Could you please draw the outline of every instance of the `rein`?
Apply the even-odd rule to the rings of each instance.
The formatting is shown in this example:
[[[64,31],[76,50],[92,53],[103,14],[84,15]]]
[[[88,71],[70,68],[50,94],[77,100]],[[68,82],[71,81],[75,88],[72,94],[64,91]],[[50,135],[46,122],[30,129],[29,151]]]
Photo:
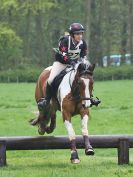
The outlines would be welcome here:
[[[94,105],[97,106],[98,106],[99,102],[100,104],[101,102],[97,96],[95,99],[91,93],[90,97],[81,97],[80,92],[80,85],[78,80],[76,86],[74,89],[74,91],[72,90],[71,79],[72,72],[71,72],[69,78],[69,83],[71,90],[72,96],[71,100],[75,100],[79,102],[79,101],[86,100],[90,100],[91,104],[90,107]],[[94,73],[89,70],[86,70],[86,69],[80,73],[79,76],[81,77],[87,74],[91,75],[92,77],[93,74]],[[75,70],[73,67],[69,72]],[[75,92],[77,92],[77,95],[74,95]]]
[[[71,100],[75,100],[79,101],[84,100],[90,100],[91,101],[92,100],[92,96],[90,97],[81,97],[79,94],[78,96],[74,96]]]
[[[71,78],[72,72],[71,72],[69,78],[69,84],[72,92]],[[76,69],[72,68],[69,72],[74,70]]]
[[[78,95],[76,96],[73,95],[73,98],[70,100],[75,100],[79,101],[84,100],[90,100],[91,102],[93,95],[89,96],[91,97],[81,97],[79,91],[79,83],[77,83],[77,84],[74,91],[76,91],[77,88],[78,90]],[[84,71],[80,73],[80,77],[84,75],[88,74],[92,75],[93,73],[87,70],[84,70]],[[70,84],[71,92],[72,92],[71,78],[72,73],[71,71],[69,78],[69,86]],[[69,71],[76,70],[74,68],[71,70]]]

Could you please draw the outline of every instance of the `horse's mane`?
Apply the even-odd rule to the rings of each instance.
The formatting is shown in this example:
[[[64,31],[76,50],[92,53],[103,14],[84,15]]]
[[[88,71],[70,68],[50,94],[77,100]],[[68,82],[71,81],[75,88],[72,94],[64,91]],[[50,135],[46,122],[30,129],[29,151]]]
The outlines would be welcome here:
[[[87,63],[79,62],[78,62],[75,67],[75,69],[79,72],[80,76],[87,74],[93,75],[94,67],[95,69],[95,64],[92,65]]]

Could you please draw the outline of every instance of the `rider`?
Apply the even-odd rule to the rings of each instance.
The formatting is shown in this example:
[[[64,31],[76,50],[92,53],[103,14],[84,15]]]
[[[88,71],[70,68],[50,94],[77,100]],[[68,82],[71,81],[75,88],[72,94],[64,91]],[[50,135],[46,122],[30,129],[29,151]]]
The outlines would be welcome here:
[[[59,42],[59,50],[60,51],[56,52],[55,59],[56,60],[53,64],[51,72],[47,82],[46,91],[46,97],[38,102],[38,109],[41,111],[45,109],[49,103],[52,95],[52,88],[51,84],[54,79],[61,71],[65,69],[67,65],[71,65],[73,66],[77,61],[79,59],[85,63],[87,62],[89,63],[86,56],[87,54],[87,45],[85,41],[83,39],[83,34],[85,31],[84,27],[79,23],[72,23],[69,28],[69,35],[67,35],[61,38]]]

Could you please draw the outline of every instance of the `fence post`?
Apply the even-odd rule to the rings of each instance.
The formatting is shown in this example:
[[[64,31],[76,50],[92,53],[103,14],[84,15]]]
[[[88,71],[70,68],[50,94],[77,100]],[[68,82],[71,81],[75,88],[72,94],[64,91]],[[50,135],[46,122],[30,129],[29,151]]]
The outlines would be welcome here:
[[[118,155],[118,164],[121,165],[125,164],[129,164],[129,140],[124,138],[122,138],[120,139],[119,140]]]
[[[0,141],[0,167],[3,166],[7,165],[6,164],[6,142],[4,141]]]

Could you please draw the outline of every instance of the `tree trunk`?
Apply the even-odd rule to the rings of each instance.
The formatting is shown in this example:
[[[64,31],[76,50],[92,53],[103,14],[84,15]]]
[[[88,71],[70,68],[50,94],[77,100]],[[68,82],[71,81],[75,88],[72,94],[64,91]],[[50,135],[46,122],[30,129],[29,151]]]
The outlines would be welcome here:
[[[127,18],[126,13],[123,18],[122,25],[121,40],[121,56],[122,54],[121,61],[123,63],[125,63],[125,56],[127,49],[127,29],[128,23],[127,22]],[[125,5],[127,5],[127,1],[125,0],[123,0],[123,1],[122,5],[123,4],[125,8],[124,10],[126,11],[127,6]]]
[[[103,6],[104,8],[102,0],[99,6],[99,10],[98,23],[98,42],[97,40],[98,44],[97,42],[98,47],[97,45],[98,50],[97,61],[98,59],[98,64],[99,66],[103,66],[102,57],[103,59],[103,41],[102,30],[103,16],[104,15],[103,12]]]
[[[31,11],[29,8],[25,19],[26,21],[25,35],[24,46],[24,53],[27,58],[30,58],[31,56],[30,41],[30,30],[31,16]]]
[[[90,28],[91,14],[91,0],[85,0],[85,5],[86,17],[85,21],[86,27],[86,43],[87,41],[88,51],[89,51],[90,36]],[[88,54],[87,52],[87,56],[88,58]]]
[[[42,26],[42,14],[41,10],[38,10],[36,16],[36,42],[37,50],[39,51],[36,51],[38,59],[39,59],[38,61],[40,65],[42,65],[46,66],[48,61],[48,58],[45,58],[44,47],[43,31]]]
[[[133,63],[133,1],[131,0],[130,0],[129,7],[129,18],[130,30],[129,28],[130,32],[129,39],[130,49],[131,59],[131,63]]]
[[[111,19],[110,15],[109,2],[105,0],[104,1],[104,10],[105,16],[104,14],[105,18],[105,22],[106,28],[105,37],[106,41],[105,48],[105,52],[107,56],[107,60],[109,66],[110,64],[110,57],[111,43],[111,34],[110,36],[111,25],[110,27]]]
[[[122,27],[122,31],[121,42],[121,56],[122,54],[121,61],[123,63],[125,63],[125,56],[126,52],[127,48],[126,50],[127,46],[127,36],[126,38],[127,32],[127,21],[124,20]]]

